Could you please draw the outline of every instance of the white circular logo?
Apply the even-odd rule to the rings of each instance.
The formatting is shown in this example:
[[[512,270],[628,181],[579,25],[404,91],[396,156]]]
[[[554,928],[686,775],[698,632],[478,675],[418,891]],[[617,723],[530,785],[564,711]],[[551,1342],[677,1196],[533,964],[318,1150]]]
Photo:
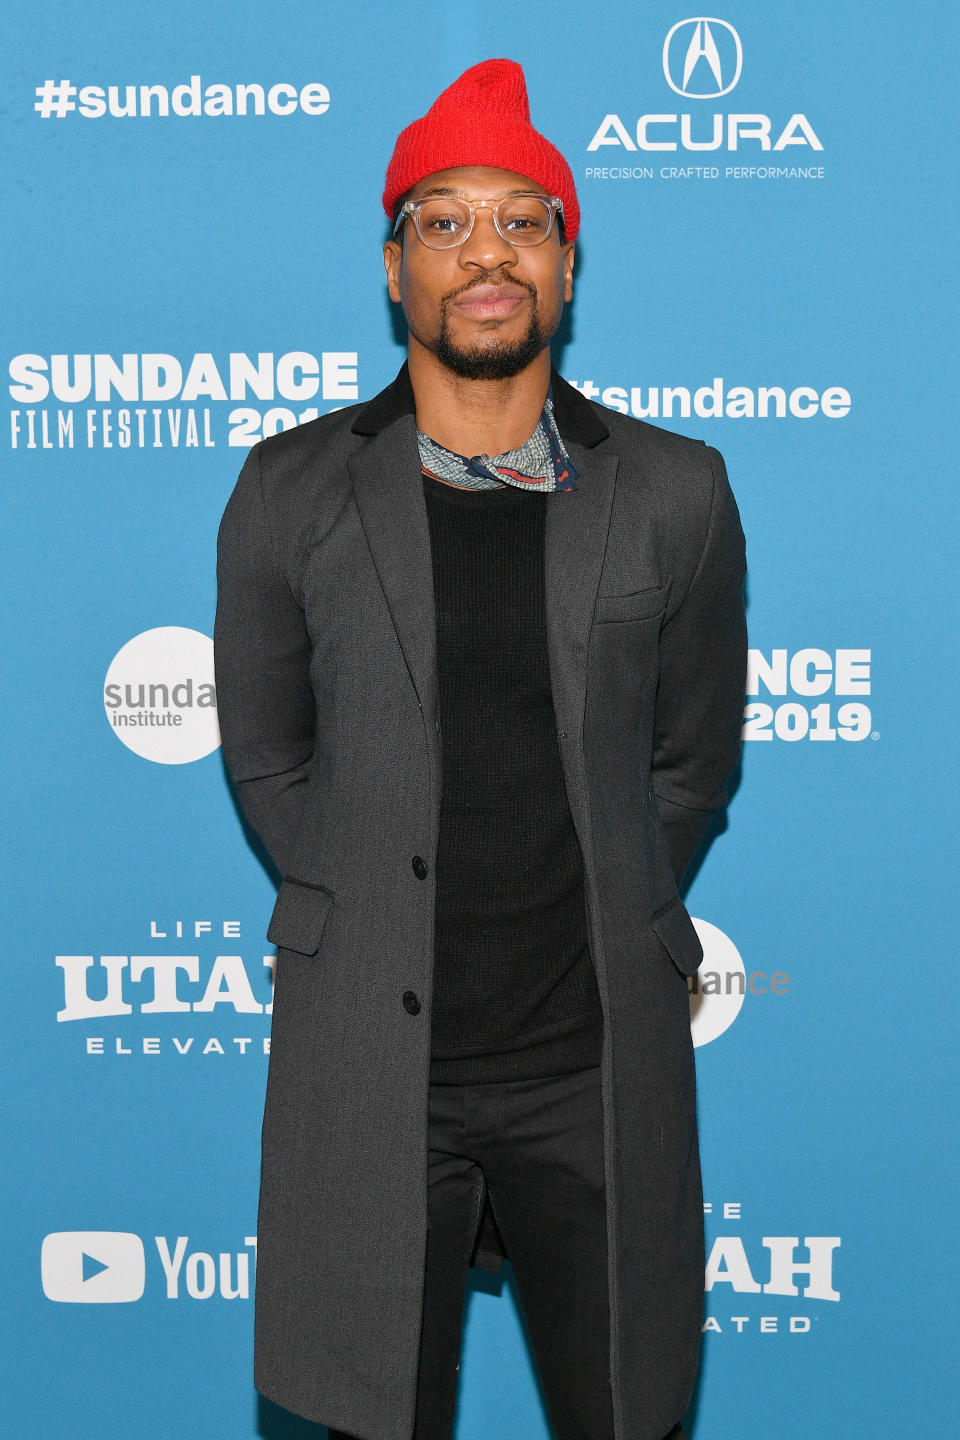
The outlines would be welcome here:
[[[699,969],[691,979],[690,1005],[692,1038],[695,1048],[704,1045],[717,1038],[733,1024],[742,1007],[746,986],[745,968],[738,950],[726,934],[713,924],[698,918],[691,917],[704,951],[704,958]]]
[[[742,48],[739,34],[729,22],[713,17],[690,17],[673,25],[666,37],[663,48],[663,71],[670,88],[683,97],[694,99],[718,98],[730,92],[738,83],[742,68]]]
[[[134,637],[119,650],[109,666],[104,685],[104,708],[113,733],[130,749],[145,759],[164,764],[182,764],[196,761],[216,750],[220,743],[214,677],[213,642],[208,636],[189,628],[170,626],[153,628]]]

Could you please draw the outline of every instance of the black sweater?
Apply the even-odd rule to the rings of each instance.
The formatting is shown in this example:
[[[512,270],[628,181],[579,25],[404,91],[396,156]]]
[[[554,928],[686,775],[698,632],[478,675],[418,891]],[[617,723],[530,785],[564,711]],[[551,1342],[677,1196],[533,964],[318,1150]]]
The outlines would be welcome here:
[[[588,946],[582,860],[565,790],[550,687],[543,582],[545,506],[565,503],[564,494],[540,495],[509,486],[494,490],[460,490],[424,476],[433,561],[442,760],[442,798],[436,878],[436,937],[430,1081],[459,1084],[540,1077],[599,1064],[602,1030],[600,1002]]]

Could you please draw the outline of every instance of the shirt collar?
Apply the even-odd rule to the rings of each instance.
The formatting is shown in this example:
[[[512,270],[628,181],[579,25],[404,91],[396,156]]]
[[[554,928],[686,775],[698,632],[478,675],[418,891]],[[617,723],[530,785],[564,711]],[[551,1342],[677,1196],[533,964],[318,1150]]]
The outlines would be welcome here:
[[[592,449],[609,435],[608,429],[592,404],[574,387],[566,382],[556,370],[551,369],[555,420],[563,439]],[[415,413],[415,402],[407,365],[405,361],[395,380],[365,405],[360,411],[351,427],[353,433],[366,436],[377,435],[401,416]]]

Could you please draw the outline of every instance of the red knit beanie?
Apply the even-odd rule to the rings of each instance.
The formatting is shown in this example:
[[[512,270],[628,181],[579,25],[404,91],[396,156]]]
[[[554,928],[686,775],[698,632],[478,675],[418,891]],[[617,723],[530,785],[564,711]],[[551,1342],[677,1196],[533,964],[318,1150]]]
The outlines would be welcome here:
[[[573,177],[569,165],[557,149],[531,126],[525,79],[520,65],[507,59],[491,59],[471,67],[438,97],[426,114],[406,127],[398,137],[386,176],[382,205],[391,220],[397,199],[428,175],[454,167],[473,165],[509,170],[531,179],[563,202],[565,240],[574,241],[579,230],[580,216]]]

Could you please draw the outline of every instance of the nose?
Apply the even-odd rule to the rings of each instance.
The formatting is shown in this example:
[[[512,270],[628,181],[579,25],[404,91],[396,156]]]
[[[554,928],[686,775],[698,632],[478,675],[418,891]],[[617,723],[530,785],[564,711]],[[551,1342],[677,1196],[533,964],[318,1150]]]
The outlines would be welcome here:
[[[459,250],[459,262],[462,267],[489,270],[516,263],[516,249],[502,237],[496,227],[491,210],[485,208],[476,210],[474,224],[470,234]]]

